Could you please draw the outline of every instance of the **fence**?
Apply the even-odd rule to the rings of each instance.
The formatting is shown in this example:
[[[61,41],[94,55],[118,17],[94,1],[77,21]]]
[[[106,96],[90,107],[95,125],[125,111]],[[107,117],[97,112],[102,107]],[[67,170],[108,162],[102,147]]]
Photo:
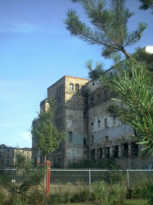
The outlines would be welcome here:
[[[152,181],[153,183],[153,170],[129,170],[131,169],[125,170],[112,170],[92,169],[51,169],[51,177],[50,179],[51,185],[67,185],[71,184],[76,185],[86,185],[90,186],[95,183],[102,181],[104,181],[109,184],[116,184],[118,183],[123,184],[130,188],[136,184],[140,184]],[[14,179],[17,182],[21,180],[22,180],[22,175],[18,176],[15,169],[2,169],[4,170],[0,170],[0,178],[7,175],[12,181],[12,183]]]
[[[90,186],[95,183],[102,181],[104,181],[109,184],[116,184],[118,183],[126,185],[129,188],[135,185],[136,184],[140,184],[145,183],[149,181],[153,181],[153,170],[129,170],[131,169],[125,170],[112,170],[92,169],[51,169],[51,184],[58,185],[75,184],[73,185],[79,184],[88,185]]]

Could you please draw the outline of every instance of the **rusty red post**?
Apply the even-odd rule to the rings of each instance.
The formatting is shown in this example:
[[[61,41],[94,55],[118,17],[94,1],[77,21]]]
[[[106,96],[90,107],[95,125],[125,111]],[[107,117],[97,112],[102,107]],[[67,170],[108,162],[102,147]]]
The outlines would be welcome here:
[[[46,160],[46,194],[47,198],[50,192],[50,183],[51,169],[50,171],[51,166],[51,162],[48,160]]]

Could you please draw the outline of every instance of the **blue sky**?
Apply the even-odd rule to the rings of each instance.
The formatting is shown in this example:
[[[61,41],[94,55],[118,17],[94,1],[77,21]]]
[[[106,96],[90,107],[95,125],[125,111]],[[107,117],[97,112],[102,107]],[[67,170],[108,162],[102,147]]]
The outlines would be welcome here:
[[[106,68],[109,68],[112,62],[101,57],[101,48],[97,46],[89,45],[76,37],[70,35],[64,24],[67,10],[71,8],[75,8],[81,16],[82,19],[85,19],[82,8],[77,4],[72,3],[70,0],[58,0],[54,1],[48,0],[0,0],[0,90],[1,94],[0,103],[0,144],[5,144],[10,146],[31,147],[31,138],[30,133],[32,120],[36,117],[39,110],[39,104],[47,95],[47,88],[53,83],[64,75],[69,75],[83,77],[88,77],[88,72],[85,66],[86,62],[91,59],[95,62],[103,62]],[[152,25],[153,15],[148,11],[142,11],[138,10],[139,4],[138,0],[127,0],[127,6],[136,13],[129,22],[130,29],[134,29],[139,21],[148,23],[148,27],[144,33],[143,37],[140,42],[133,47],[129,47],[129,52],[133,52],[136,47],[143,47],[146,45],[153,45],[153,29]]]

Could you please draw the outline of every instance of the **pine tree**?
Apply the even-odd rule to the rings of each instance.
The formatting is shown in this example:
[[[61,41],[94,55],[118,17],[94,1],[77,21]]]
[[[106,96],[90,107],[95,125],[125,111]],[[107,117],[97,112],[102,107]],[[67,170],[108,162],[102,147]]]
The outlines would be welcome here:
[[[111,80],[110,87],[113,90],[118,93],[118,98],[114,100],[125,105],[119,108],[119,115],[121,120],[126,124],[133,128],[135,132],[135,137],[139,143],[144,145],[144,149],[145,153],[153,154],[153,97],[152,76],[148,75],[148,71],[145,64],[137,61],[133,58],[129,58],[131,59],[125,62],[128,69],[121,71],[123,72],[118,72],[116,76]]]
[[[153,0],[139,0],[141,3],[140,9],[146,10],[151,9],[152,9],[153,12]]]
[[[113,54],[119,51],[124,54],[126,58],[129,58],[129,55],[125,47],[132,45],[131,44],[135,43],[141,38],[142,34],[146,27],[145,24],[140,23],[137,30],[130,33],[128,32],[127,25],[128,21],[132,14],[129,10],[125,8],[125,4],[124,0],[112,0],[111,8],[106,7],[103,0],[72,0],[75,2],[79,2],[83,6],[86,13],[92,25],[92,28],[85,23],[80,20],[77,14],[74,10],[69,10],[67,15],[66,24],[67,28],[71,34],[77,36],[85,41],[92,44],[96,44],[102,47],[102,55],[106,57],[110,57],[112,53]]]

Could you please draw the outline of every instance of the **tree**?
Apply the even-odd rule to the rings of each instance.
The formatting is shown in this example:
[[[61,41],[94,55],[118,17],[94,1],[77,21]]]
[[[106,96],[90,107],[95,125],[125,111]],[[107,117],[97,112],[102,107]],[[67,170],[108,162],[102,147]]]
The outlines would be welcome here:
[[[105,84],[118,95],[114,100],[119,102],[119,103],[123,104],[122,108],[119,106],[119,115],[122,121],[127,124],[133,128],[135,132],[135,136],[140,143],[143,144],[146,152],[153,153],[153,101],[152,92],[153,92],[151,84],[152,82],[152,75],[149,75],[148,71],[152,72],[152,67],[149,62],[151,58],[139,50],[135,56],[130,56],[125,47],[137,42],[141,37],[143,32],[146,27],[145,24],[140,23],[137,30],[131,33],[128,32],[127,27],[128,20],[132,15],[129,10],[124,8],[124,0],[113,0],[111,8],[106,8],[102,0],[72,0],[75,2],[80,2],[84,8],[86,13],[89,18],[92,25],[92,28],[86,24],[81,21],[74,10],[68,11],[66,22],[67,28],[71,34],[77,36],[86,41],[92,44],[96,44],[102,46],[103,50],[102,55],[106,57],[112,57],[112,53],[113,54],[120,52],[126,57],[125,61],[118,64],[121,69],[116,69],[114,76],[108,75],[103,75],[103,83],[107,83]],[[151,5],[151,1],[142,0],[143,5],[147,4],[148,9]],[[145,55],[145,59],[142,64],[142,59]]]
[[[139,0],[141,3],[140,9],[147,10],[148,9],[152,9],[153,12],[153,0]]]
[[[88,17],[92,25],[92,28],[85,23],[81,21],[74,10],[69,10],[67,16],[66,22],[67,28],[71,34],[77,36],[82,39],[92,44],[96,44],[102,47],[103,50],[102,55],[106,57],[111,57],[111,55],[117,52],[120,52],[124,54],[126,58],[129,58],[129,55],[126,49],[126,47],[136,42],[141,38],[142,34],[146,27],[145,24],[140,23],[137,30],[130,33],[128,32],[127,27],[128,20],[133,14],[127,9],[125,9],[124,0],[112,0],[112,4],[111,8],[106,8],[103,0],[72,0],[75,2],[79,2],[83,6]]]
[[[134,54],[133,55],[134,58],[139,62],[143,63],[146,68],[150,73],[151,74],[153,74],[153,56],[149,54],[146,52],[145,53],[145,49],[141,48],[138,48]]]
[[[116,101],[124,105],[118,109],[119,116],[122,121],[126,124],[133,128],[135,132],[133,137],[135,137],[139,143],[139,144],[143,144],[145,153],[153,154],[153,97],[152,76],[148,75],[148,71],[145,64],[140,63],[133,58],[129,59],[125,63],[127,69],[124,69],[119,72],[110,80],[106,82],[109,87],[118,93],[118,98],[113,99]]]
[[[51,99],[48,100],[49,106],[48,111],[46,112],[41,110],[39,116],[38,114],[38,118],[33,121],[32,126],[32,132],[31,130],[32,136],[33,136],[38,148],[41,150],[42,154],[46,160],[46,157],[49,152],[54,152],[58,147],[63,138],[64,134],[58,131],[58,130],[55,125],[54,120],[55,105],[53,100]]]
[[[93,70],[92,61],[88,61],[86,67],[87,65],[87,67],[89,71],[89,73],[88,74],[90,79],[93,80],[99,79],[101,75],[103,75],[104,72],[103,65],[99,63],[97,63],[95,68]]]

